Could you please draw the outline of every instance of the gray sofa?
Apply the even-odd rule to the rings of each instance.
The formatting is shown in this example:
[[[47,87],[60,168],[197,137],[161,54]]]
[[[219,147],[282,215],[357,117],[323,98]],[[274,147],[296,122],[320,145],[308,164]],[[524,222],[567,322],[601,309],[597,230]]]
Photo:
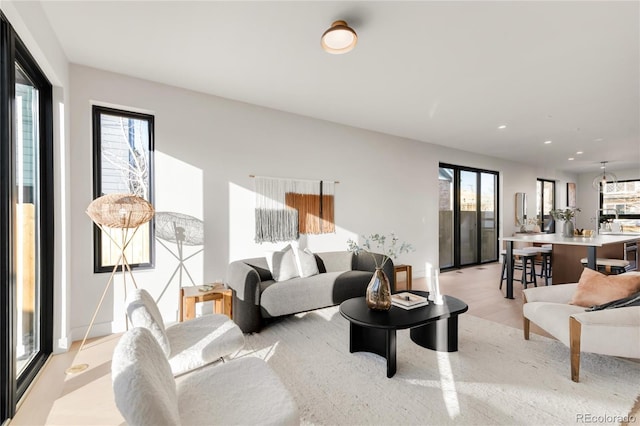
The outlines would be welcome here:
[[[346,250],[336,252],[314,253],[320,274],[304,278],[296,278],[278,282],[274,281],[264,257],[240,260],[230,263],[227,272],[227,283],[233,291],[233,319],[244,333],[259,332],[266,319],[337,305],[348,299],[365,295],[367,286],[375,269],[375,263],[371,255],[365,252],[357,256]],[[389,258],[383,269],[389,279],[392,293],[395,287],[393,262]],[[382,256],[376,253],[379,263]]]

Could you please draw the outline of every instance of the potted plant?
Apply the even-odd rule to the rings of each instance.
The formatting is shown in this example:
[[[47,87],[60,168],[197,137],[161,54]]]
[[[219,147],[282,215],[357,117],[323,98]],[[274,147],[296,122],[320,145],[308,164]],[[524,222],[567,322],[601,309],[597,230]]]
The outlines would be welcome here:
[[[573,222],[577,212],[582,210],[579,208],[567,208],[565,209],[561,209],[551,210],[550,215],[557,221],[563,221],[562,235],[565,237],[573,237],[574,233],[575,225]]]

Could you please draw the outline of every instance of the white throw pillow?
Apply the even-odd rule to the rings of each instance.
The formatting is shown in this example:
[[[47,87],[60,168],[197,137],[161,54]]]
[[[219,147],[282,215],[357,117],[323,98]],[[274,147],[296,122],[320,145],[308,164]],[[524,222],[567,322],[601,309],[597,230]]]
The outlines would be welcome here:
[[[274,280],[277,281],[285,281],[299,276],[293,249],[290,244],[280,251],[268,252],[266,258],[268,265]]]
[[[298,273],[300,277],[308,277],[319,274],[319,272],[315,256],[307,247],[303,250],[297,249],[295,252],[295,257],[297,268]]]

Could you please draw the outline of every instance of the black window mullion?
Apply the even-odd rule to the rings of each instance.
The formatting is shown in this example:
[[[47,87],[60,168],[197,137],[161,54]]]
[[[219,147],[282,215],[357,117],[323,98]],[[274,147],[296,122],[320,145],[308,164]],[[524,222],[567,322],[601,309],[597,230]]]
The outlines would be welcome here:
[[[13,242],[11,224],[13,223],[12,214],[13,151],[11,131],[12,127],[12,103],[15,96],[14,73],[14,38],[10,27],[0,13],[0,171],[0,226],[2,237],[0,241],[0,312],[1,318],[0,325],[0,394],[3,398],[0,402],[0,423],[13,416],[17,399],[16,394],[16,352],[14,343],[15,339],[15,284],[12,279],[12,252]]]

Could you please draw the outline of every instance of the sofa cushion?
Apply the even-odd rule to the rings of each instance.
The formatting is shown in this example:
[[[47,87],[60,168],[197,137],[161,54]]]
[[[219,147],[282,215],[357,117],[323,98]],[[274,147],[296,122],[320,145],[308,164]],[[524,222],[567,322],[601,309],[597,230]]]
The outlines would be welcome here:
[[[307,247],[303,250],[299,249],[295,250],[295,257],[298,274],[301,278],[317,275],[319,271],[315,256]]]
[[[348,271],[352,270],[353,257],[353,253],[346,251],[338,251],[336,252],[329,252],[319,253],[324,265],[326,272],[341,272]]]
[[[627,297],[640,290],[640,276],[633,274],[610,275],[608,276],[585,267],[582,273],[576,290],[571,300],[570,304],[587,307],[604,304],[611,301]]]
[[[344,271],[342,272],[329,272],[305,278],[296,278],[281,282],[269,281],[260,283],[261,291],[260,305],[264,317],[273,317],[322,308],[340,303],[349,298],[364,296],[372,273],[363,271]]]
[[[266,259],[273,278],[276,281],[285,281],[299,276],[293,249],[290,244],[288,245],[280,251],[268,252],[266,255]]]

